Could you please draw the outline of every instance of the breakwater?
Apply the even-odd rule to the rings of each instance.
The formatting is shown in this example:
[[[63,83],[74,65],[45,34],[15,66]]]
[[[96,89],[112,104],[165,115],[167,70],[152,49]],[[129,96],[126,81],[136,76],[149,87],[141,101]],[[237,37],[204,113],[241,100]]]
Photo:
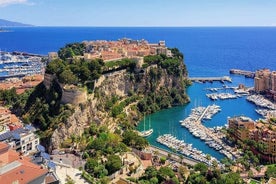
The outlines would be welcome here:
[[[194,82],[211,82],[218,81],[223,82],[227,81],[228,82],[232,82],[232,79],[228,76],[225,76],[221,77],[191,77],[188,79]]]
[[[255,72],[243,70],[237,69],[230,69],[229,73],[230,71],[230,74],[244,75],[246,77],[250,78],[254,78],[255,76]]]

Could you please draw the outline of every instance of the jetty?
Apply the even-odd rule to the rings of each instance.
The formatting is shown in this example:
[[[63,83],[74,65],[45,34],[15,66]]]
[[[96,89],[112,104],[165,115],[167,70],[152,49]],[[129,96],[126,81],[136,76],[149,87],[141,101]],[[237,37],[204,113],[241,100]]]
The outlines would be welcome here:
[[[218,81],[223,82],[227,81],[228,82],[232,82],[232,79],[228,76],[224,76],[222,77],[189,77],[189,81],[190,80],[194,82],[209,82]]]
[[[229,73],[230,71],[230,74],[244,75],[246,77],[250,78],[254,78],[255,76],[255,72],[243,70],[237,69],[230,69]]]
[[[234,159],[238,157],[240,156],[234,152],[233,148],[232,148],[224,143],[223,139],[225,138],[225,134],[222,133],[213,128],[208,128],[202,125],[201,120],[204,119],[211,119],[213,115],[219,112],[220,110],[219,106],[213,105],[212,106],[204,107],[199,107],[192,109],[192,113],[186,118],[184,120],[180,120],[181,126],[182,126],[189,130],[190,133],[194,136],[200,139],[205,142],[208,146],[223,154],[230,159]]]

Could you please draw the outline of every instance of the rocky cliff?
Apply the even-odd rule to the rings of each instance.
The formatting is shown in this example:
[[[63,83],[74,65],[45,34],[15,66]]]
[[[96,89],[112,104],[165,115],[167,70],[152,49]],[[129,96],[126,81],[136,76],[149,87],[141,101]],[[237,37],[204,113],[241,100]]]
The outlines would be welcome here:
[[[183,68],[185,67],[183,63],[179,66],[181,69],[179,75],[169,74],[167,70],[157,65],[151,65],[145,68],[139,68],[132,72],[124,69],[118,71],[108,72],[104,74],[94,82],[94,92],[87,97],[87,101],[74,106],[74,113],[60,126],[53,133],[50,141],[51,149],[59,148],[63,141],[67,139],[72,135],[81,135],[86,127],[92,122],[99,124],[103,124],[108,125],[109,129],[114,130],[118,122],[118,117],[112,115],[111,110],[105,107],[106,102],[110,99],[115,96],[119,98],[119,101],[123,101],[134,94],[138,96],[137,100],[131,104],[137,106],[138,103],[149,95],[154,94],[157,96],[167,92],[169,96],[172,89],[176,89],[186,97],[181,103],[185,103],[189,100],[185,93],[185,79],[187,74]],[[122,110],[125,115],[125,119],[133,123],[137,122],[141,115],[137,110],[130,110],[128,106],[125,106]],[[172,106],[175,101],[171,101]]]

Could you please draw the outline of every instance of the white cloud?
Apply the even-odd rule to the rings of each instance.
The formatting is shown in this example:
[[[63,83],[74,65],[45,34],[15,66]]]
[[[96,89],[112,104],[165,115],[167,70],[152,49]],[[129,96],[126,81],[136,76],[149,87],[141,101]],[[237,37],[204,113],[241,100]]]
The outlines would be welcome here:
[[[2,7],[14,4],[21,4],[32,5],[34,4],[27,1],[29,0],[0,0],[0,7]]]

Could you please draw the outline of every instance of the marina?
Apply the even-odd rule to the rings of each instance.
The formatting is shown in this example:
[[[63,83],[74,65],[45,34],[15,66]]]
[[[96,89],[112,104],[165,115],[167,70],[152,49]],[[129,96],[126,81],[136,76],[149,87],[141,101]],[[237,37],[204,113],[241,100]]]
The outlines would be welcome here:
[[[215,160],[218,164],[220,162],[215,158],[211,156],[210,157],[206,154],[202,153],[202,151],[192,147],[192,144],[188,144],[183,141],[184,140],[179,140],[175,137],[170,134],[165,134],[160,136],[155,140],[159,143],[166,146],[171,149],[177,152],[186,156],[194,159],[198,161],[203,162],[209,165],[213,165],[212,164]]]
[[[276,117],[276,110],[262,109],[258,109],[254,110],[259,114],[262,115],[263,118],[270,117]]]
[[[267,99],[260,95],[251,95],[246,98],[248,101],[253,103],[260,107],[273,110],[276,110],[276,105]]]
[[[206,96],[212,100],[221,100],[230,99],[234,99],[242,96],[234,94],[228,93],[209,93],[211,94],[206,94]]]
[[[233,149],[231,147],[224,143],[223,139],[225,139],[225,134],[221,133],[217,128],[208,128],[202,125],[201,123],[201,119],[211,119],[212,116],[220,111],[220,110],[219,106],[213,105],[211,106],[203,107],[199,107],[192,109],[192,113],[186,118],[185,119],[180,121],[181,125],[182,126],[188,129],[191,134],[195,137],[205,142],[205,144],[209,146],[209,147],[218,151],[222,154],[223,154],[230,159],[235,159],[238,155],[234,154]]]
[[[11,53],[5,52],[0,52],[0,79],[15,78],[20,78],[28,75],[43,74],[44,72],[45,65],[42,61],[42,57],[41,57],[37,55],[33,55],[31,54],[29,55],[25,53],[21,53],[21,54],[16,52]]]

